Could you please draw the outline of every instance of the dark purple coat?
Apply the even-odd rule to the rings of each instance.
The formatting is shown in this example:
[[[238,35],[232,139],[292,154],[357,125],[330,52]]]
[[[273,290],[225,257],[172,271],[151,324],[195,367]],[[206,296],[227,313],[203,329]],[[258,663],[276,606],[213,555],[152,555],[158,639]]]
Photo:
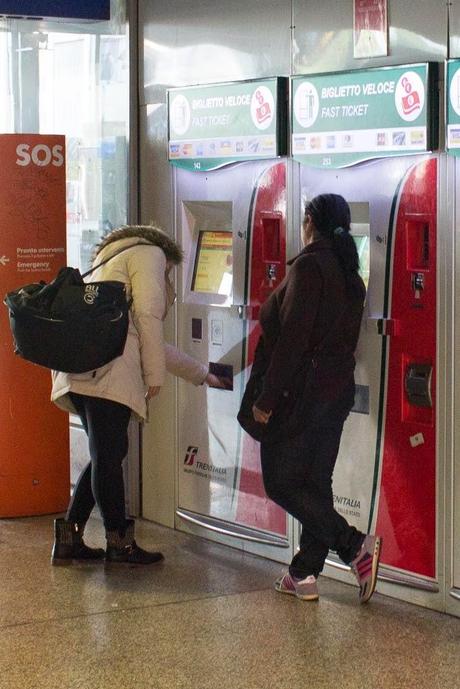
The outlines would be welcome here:
[[[344,273],[328,239],[321,239],[306,246],[301,253],[287,264],[292,266],[287,275],[262,306],[260,312],[261,337],[256,350],[254,366],[259,370],[266,370],[263,390],[255,405],[263,411],[275,410],[284,392],[292,388],[303,361],[313,355],[317,363],[315,376],[319,398],[323,400],[336,400],[352,378],[355,365],[354,353],[359,335],[365,296],[365,285],[357,273],[352,274],[352,284],[347,290]],[[320,351],[315,353],[318,346]]]

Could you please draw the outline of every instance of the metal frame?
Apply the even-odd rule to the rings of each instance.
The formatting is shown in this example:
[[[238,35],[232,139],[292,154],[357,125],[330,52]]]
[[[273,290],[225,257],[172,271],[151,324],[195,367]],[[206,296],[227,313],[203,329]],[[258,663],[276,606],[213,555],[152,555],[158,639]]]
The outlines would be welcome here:
[[[129,129],[128,152],[128,224],[138,224],[139,220],[140,199],[139,190],[139,100],[138,96],[139,60],[138,36],[139,32],[138,13],[138,0],[127,0],[127,13],[129,52]],[[132,516],[138,516],[142,514],[141,494],[142,474],[141,470],[142,440],[142,432],[140,424],[132,418],[128,429],[129,445],[126,474],[129,511]]]

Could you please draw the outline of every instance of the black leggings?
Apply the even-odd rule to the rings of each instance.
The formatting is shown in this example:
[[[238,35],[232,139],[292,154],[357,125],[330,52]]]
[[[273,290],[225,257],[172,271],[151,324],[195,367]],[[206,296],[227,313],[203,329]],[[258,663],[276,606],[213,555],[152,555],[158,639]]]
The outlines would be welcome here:
[[[266,492],[271,499],[300,521],[302,528],[299,550],[291,562],[290,571],[292,575],[302,578],[312,574],[317,577],[322,570],[329,550],[335,550],[345,563],[349,564],[356,555],[364,539],[364,534],[351,526],[333,507],[332,476],[338,452],[344,422],[353,403],[354,386],[335,404],[324,404],[303,433],[296,437],[271,444],[262,443],[261,448],[262,473]]]
[[[132,411],[126,406],[113,401],[69,392],[70,397],[88,436],[91,461],[82,472],[78,480],[65,519],[85,525],[96,502],[100,510],[106,530],[124,532],[126,528],[125,497],[122,463],[128,451],[128,425]]]

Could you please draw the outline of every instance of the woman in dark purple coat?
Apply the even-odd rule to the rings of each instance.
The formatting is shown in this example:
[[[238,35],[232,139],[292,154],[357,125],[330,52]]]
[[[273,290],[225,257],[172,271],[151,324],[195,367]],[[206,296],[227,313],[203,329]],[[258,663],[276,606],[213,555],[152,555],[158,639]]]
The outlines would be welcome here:
[[[276,426],[277,411],[288,391],[298,384],[305,358],[313,359],[315,364],[310,408],[302,427],[286,435],[268,434],[261,444],[261,460],[265,490],[271,499],[300,521],[302,528],[300,547],[288,570],[275,584],[276,590],[307,600],[318,600],[317,578],[322,570],[329,550],[333,550],[354,570],[360,589],[359,596],[361,603],[369,600],[375,588],[382,538],[362,533],[352,526],[333,508],[332,478],[344,423],[354,403],[354,353],[359,335],[365,297],[365,286],[358,272],[359,261],[355,244],[350,234],[350,209],[344,197],[333,194],[322,194],[307,204],[302,227],[303,251],[290,262],[291,268],[286,278],[261,307],[260,320],[262,331],[254,365],[265,372],[263,389],[253,408],[255,421]]]

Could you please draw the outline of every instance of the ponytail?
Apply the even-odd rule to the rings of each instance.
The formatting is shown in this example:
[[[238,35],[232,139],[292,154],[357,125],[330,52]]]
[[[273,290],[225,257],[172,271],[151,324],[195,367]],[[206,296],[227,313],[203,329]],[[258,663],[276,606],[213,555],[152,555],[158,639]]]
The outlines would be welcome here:
[[[333,250],[337,257],[345,274],[357,272],[359,269],[359,258],[355,242],[349,232],[340,226],[334,230],[332,237]]]
[[[351,215],[349,205],[342,196],[335,194],[323,194],[316,197],[306,205],[305,215],[310,215],[318,233],[332,242],[333,251],[337,257],[344,274],[347,286],[353,288],[356,283],[356,277],[359,270],[359,257],[355,243],[350,233],[350,227]]]

